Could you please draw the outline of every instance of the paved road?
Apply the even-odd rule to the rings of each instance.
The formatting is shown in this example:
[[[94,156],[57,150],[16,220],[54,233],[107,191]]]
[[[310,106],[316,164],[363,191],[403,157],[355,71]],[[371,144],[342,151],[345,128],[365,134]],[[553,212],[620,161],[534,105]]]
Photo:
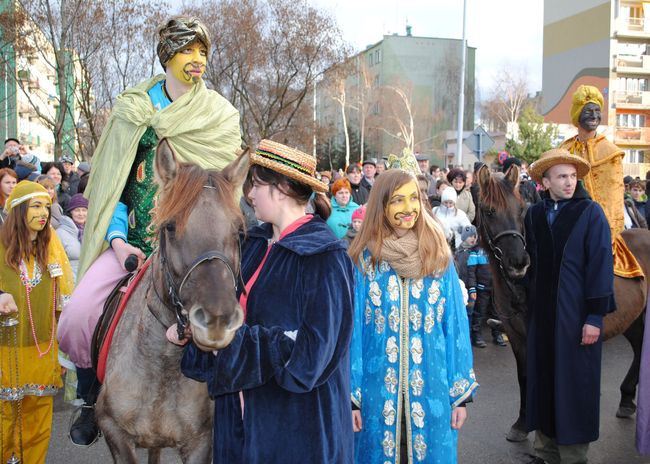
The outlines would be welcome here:
[[[508,443],[504,437],[511,424],[516,418],[518,394],[517,390],[514,358],[509,348],[505,349],[490,344],[486,349],[475,349],[475,367],[481,388],[473,404],[468,407],[469,420],[460,434],[459,462],[463,464],[518,464],[530,461],[532,434],[527,442],[516,444]],[[650,464],[650,457],[640,457],[634,447],[635,420],[622,420],[615,417],[619,396],[618,388],[631,359],[631,350],[621,336],[605,344],[603,363],[601,412],[601,439],[590,447],[590,464]],[[66,437],[71,408],[58,400],[55,406],[54,429],[47,463],[98,464],[111,463],[110,454],[103,439],[88,449],[74,447]],[[164,464],[181,462],[172,452],[166,452],[163,459]],[[141,453],[141,462],[146,462],[145,454]]]

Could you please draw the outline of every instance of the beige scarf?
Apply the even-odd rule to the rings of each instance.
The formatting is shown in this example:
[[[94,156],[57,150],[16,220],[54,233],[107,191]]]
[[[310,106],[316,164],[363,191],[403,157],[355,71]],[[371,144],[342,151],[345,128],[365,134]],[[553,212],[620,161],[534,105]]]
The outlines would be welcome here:
[[[417,237],[414,231],[410,230],[403,236],[399,237],[393,235],[387,238],[383,242],[381,252],[381,258],[387,261],[399,276],[406,278],[419,278],[423,276],[423,265],[420,257]]]

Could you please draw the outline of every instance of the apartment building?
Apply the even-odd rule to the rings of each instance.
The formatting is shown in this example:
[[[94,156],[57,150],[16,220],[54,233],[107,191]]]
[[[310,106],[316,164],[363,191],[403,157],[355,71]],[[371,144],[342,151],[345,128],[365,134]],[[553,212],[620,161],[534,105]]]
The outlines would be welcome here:
[[[569,137],[577,133],[569,118],[572,94],[580,84],[588,84],[598,87],[605,98],[602,125],[598,130],[625,151],[624,166],[626,174],[643,177],[650,166],[650,3],[632,0],[585,0],[570,2],[559,0],[545,0],[544,19],[543,95],[542,108],[546,121],[559,124],[562,137]]]

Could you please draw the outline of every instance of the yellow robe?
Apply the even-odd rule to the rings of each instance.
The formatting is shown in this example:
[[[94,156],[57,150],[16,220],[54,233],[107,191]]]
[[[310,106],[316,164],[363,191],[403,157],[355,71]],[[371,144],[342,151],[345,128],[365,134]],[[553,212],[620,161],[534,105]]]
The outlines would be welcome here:
[[[18,320],[18,325],[11,327],[0,326],[0,388],[2,435],[0,444],[2,448],[1,459],[6,463],[13,452],[25,463],[45,463],[52,423],[53,398],[62,384],[60,367],[58,363],[58,345],[56,339],[56,321],[55,312],[61,311],[63,302],[71,293],[73,286],[73,274],[61,243],[52,228],[48,265],[57,264],[63,275],[52,279],[48,269],[36,269],[33,257],[26,263],[27,273],[32,285],[29,300],[32,312],[30,318],[26,286],[21,281],[19,274],[4,263],[5,249],[0,242],[0,289],[13,296],[19,311],[10,316]],[[22,427],[16,422],[19,403]],[[56,287],[56,302],[53,294]]]
[[[591,166],[590,171],[583,180],[586,189],[594,201],[600,204],[609,222],[612,240],[614,257],[614,271],[616,275],[628,278],[645,276],[639,264],[626,245],[620,234],[624,229],[624,190],[622,161],[625,153],[607,139],[604,135],[599,135],[583,143],[575,136],[565,141],[560,148],[565,148],[571,153],[581,157],[589,162]]]

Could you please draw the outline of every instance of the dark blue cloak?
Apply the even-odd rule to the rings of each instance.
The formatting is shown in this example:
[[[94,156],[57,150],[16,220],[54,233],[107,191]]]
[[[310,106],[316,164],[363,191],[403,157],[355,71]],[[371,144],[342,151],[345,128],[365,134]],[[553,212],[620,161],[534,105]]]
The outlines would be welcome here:
[[[556,438],[558,445],[569,445],[595,441],[599,435],[599,415],[602,339],[590,346],[581,346],[582,329],[585,322],[602,328],[602,317],[614,309],[612,248],[609,225],[601,207],[592,201],[579,183],[573,198],[562,204],[550,227],[547,218],[547,207],[543,201],[530,207],[526,217],[526,232],[527,248],[530,255],[528,306],[529,315],[527,369],[527,427],[529,431],[540,430],[547,436]]]
[[[215,401],[214,436],[214,462],[227,464],[308,463],[353,463],[353,437],[351,417],[349,348],[353,322],[353,265],[347,254],[344,242],[337,240],[330,228],[320,218],[316,217],[273,245],[259,276],[248,295],[246,324],[238,330],[232,343],[217,354],[202,352],[192,344],[186,348],[182,362],[182,371],[188,377],[208,383],[208,391]],[[243,247],[242,270],[244,281],[248,281],[262,261],[272,234],[271,225],[265,224],[250,231]],[[298,330],[295,342],[283,332]],[[238,391],[243,391],[244,402],[243,420]]]

